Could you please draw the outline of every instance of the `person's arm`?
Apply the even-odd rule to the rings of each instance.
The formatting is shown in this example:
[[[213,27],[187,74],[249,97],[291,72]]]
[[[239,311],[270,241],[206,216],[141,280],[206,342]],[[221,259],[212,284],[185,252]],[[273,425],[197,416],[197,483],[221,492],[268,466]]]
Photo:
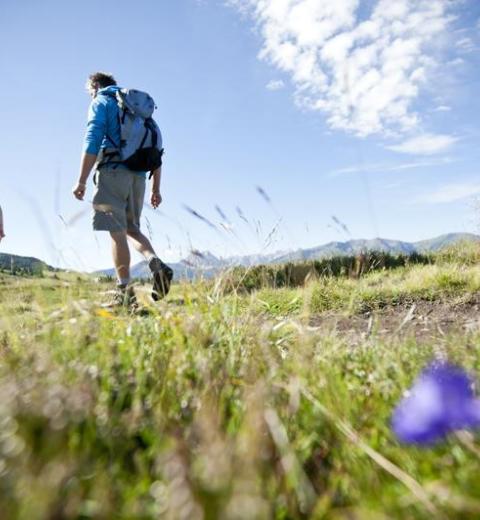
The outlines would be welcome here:
[[[162,201],[162,197],[160,193],[161,173],[161,166],[151,172],[152,176],[151,177],[151,199],[150,197],[152,208],[156,208],[160,205]]]
[[[86,183],[93,167],[94,167],[104,137],[106,132],[106,125],[107,117],[105,104],[96,99],[91,104],[89,110],[86,135],[85,136],[83,151],[81,161],[79,177],[76,185],[73,190],[74,196],[79,200],[83,200],[86,190]]]
[[[97,154],[90,154],[85,152],[82,156],[80,170],[79,178],[76,186],[73,191],[74,196],[79,200],[83,200],[86,190],[86,183],[93,167],[97,159]]]
[[[5,237],[4,228],[3,219],[3,215],[1,207],[0,208],[0,241]]]

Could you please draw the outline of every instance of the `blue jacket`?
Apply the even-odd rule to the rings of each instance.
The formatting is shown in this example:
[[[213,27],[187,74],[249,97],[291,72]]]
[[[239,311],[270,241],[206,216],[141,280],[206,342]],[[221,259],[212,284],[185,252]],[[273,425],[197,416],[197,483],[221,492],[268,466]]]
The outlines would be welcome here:
[[[107,94],[114,94],[121,88],[117,86],[109,86],[98,90],[97,94],[90,104],[88,113],[87,128],[84,141],[83,152],[90,154],[97,155],[101,149],[119,147],[121,138],[118,106],[115,98]],[[128,169],[124,166],[120,164],[116,167],[120,169]],[[133,172],[142,176],[146,175],[142,172]]]

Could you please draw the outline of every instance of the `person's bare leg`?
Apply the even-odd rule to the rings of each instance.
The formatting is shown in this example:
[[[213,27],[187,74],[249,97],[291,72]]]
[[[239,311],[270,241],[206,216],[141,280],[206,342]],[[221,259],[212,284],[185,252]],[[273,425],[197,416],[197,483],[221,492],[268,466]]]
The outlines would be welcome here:
[[[156,254],[148,238],[139,231],[126,231],[130,242],[136,250],[144,256],[147,261],[156,256]]]
[[[168,293],[170,289],[170,285],[173,275],[173,271],[158,258],[150,242],[146,236],[138,230],[127,232],[130,241],[137,251],[141,253],[147,261],[149,268],[152,273],[153,279],[152,298],[157,301]]]
[[[120,284],[128,283],[130,276],[130,253],[127,238],[127,234],[124,230],[120,232],[110,232],[112,240],[112,255],[118,279]]]

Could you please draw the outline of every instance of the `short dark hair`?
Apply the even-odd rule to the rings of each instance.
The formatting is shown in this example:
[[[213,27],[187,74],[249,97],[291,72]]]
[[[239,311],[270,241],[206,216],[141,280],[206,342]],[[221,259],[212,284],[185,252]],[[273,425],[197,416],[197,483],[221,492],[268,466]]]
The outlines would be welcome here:
[[[103,88],[114,85],[117,85],[115,78],[110,74],[102,72],[96,72],[89,75],[87,83],[87,86],[92,86],[94,83],[98,84],[99,88]]]

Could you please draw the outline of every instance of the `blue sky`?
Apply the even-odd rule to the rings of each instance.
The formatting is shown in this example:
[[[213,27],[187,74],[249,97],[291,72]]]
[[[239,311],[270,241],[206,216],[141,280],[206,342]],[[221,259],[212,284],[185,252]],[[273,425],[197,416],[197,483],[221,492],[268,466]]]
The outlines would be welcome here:
[[[70,193],[77,175],[89,99],[83,87],[88,74],[99,69],[113,73],[122,86],[147,90],[157,101],[156,119],[163,131],[166,151],[160,212],[145,208],[143,225],[161,256],[170,261],[187,256],[191,247],[224,256],[309,247],[333,240],[380,237],[414,241],[453,231],[478,231],[480,217],[475,198],[480,194],[479,159],[479,52],[480,4],[474,0],[281,0],[137,0],[135,14],[129,1],[1,0],[0,5],[0,97],[2,101],[0,202],[4,209],[7,238],[0,244],[0,251],[40,257],[53,264],[80,269],[95,269],[111,265],[107,235],[91,231],[89,204],[76,201]],[[183,205],[191,207],[215,224],[215,230],[188,213]],[[272,200],[269,205],[255,188],[260,185]],[[332,215],[347,225],[349,234],[332,220]],[[214,206],[219,205],[229,220],[223,221]],[[239,206],[249,223],[237,215]],[[90,184],[86,198],[91,200],[93,188]]]

